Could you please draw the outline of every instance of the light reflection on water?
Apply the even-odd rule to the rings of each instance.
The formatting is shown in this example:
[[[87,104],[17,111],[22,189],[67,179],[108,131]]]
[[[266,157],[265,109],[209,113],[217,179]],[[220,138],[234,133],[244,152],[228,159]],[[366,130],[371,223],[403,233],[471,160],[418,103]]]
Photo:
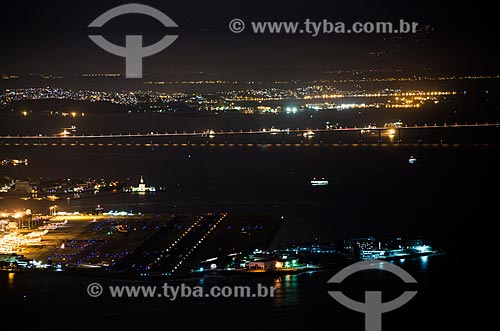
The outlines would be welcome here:
[[[428,266],[429,260],[430,257],[432,259],[433,256],[439,256],[439,254],[437,255],[429,255],[417,257],[405,258],[401,258],[398,260],[391,261],[391,262],[400,266],[404,269],[411,269],[417,268],[420,271],[426,272],[429,268]],[[411,272],[411,270],[407,271]]]
[[[420,258],[421,262],[422,269],[427,269],[428,263],[428,256],[423,256]]]
[[[281,276],[274,277],[274,285],[276,289],[274,296],[273,305],[276,307],[281,307],[299,304],[300,302],[300,297],[298,279],[298,275],[285,275]]]
[[[13,290],[14,288],[15,280],[14,282],[15,276],[16,274],[12,272],[11,272],[9,273],[8,274],[8,286],[9,290]]]
[[[308,296],[308,292],[320,291],[323,287],[327,292],[326,282],[336,271],[331,271],[325,270],[317,273],[312,273],[278,276],[274,278],[275,294],[273,301],[273,305],[278,311],[298,305],[303,305]],[[432,260],[432,256],[423,256],[421,257],[401,259],[391,262],[399,265],[415,277],[419,279],[430,270],[430,266],[429,261]],[[377,274],[377,277],[382,276],[385,280],[385,276],[391,277],[390,273]],[[360,289],[366,284],[359,283]],[[443,262],[439,260],[437,263]]]

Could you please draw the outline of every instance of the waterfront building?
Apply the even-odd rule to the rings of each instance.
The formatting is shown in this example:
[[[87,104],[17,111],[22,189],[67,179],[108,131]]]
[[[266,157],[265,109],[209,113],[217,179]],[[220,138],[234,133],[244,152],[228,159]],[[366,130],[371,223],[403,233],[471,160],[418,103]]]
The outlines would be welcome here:
[[[146,186],[143,176],[141,175],[139,186],[135,187],[130,187],[130,192],[137,193],[143,193],[152,192],[156,192],[156,188],[153,186]]]

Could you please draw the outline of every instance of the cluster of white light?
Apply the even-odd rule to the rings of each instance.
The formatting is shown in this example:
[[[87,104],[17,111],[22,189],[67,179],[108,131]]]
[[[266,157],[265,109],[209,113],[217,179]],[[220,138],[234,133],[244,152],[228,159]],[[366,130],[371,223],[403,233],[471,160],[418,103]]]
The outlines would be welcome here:
[[[36,231],[29,233],[25,235],[18,235],[17,233],[5,235],[0,239],[0,253],[11,253],[15,252],[18,248],[28,244],[39,242],[42,240],[42,236],[48,233],[48,229],[43,231]]]
[[[58,211],[60,212],[56,212],[55,211],[54,216],[79,216],[83,215],[79,212],[70,212]]]
[[[111,211],[103,213],[104,216],[135,216],[135,214],[129,212],[121,211]]]
[[[30,232],[24,235],[21,235],[16,232],[12,232],[1,237],[0,238],[0,253],[12,253],[16,251],[23,246],[39,242],[41,241],[43,236],[45,235],[51,230],[57,229],[59,227],[67,224],[67,220],[63,222],[54,222],[38,227],[38,231]],[[16,219],[23,217],[24,215],[28,215],[32,212],[28,210],[24,212],[17,212],[13,214],[9,214],[3,213],[0,216],[5,217],[10,216]],[[9,221],[4,220],[1,221],[2,229]]]
[[[18,212],[16,211],[12,213],[6,213],[4,212],[0,214],[1,218],[5,219],[11,217],[15,219],[18,219],[23,217],[27,215],[26,211],[24,211]]]

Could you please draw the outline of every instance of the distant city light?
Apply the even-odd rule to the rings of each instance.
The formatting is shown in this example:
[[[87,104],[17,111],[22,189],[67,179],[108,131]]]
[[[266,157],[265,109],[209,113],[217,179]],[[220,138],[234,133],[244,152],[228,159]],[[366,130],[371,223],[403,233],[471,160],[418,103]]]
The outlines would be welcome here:
[[[122,211],[111,211],[103,213],[104,216],[135,216],[135,214],[130,212]]]
[[[26,213],[21,212],[17,212],[11,216],[14,217],[12,218],[18,219],[26,215],[24,214]]]

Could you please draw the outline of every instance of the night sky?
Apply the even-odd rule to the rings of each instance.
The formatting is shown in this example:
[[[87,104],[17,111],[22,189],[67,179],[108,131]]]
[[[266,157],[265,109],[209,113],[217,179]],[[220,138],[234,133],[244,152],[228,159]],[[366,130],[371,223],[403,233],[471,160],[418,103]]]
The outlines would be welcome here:
[[[485,1],[473,1],[467,7],[451,1],[398,1],[332,0],[298,1],[294,0],[266,1],[261,0],[247,1],[140,1],[164,12],[178,24],[179,28],[167,29],[154,19],[141,15],[128,15],[113,19],[96,32],[87,25],[106,10],[129,2],[125,1],[56,1],[33,2],[10,2],[3,4],[0,31],[3,46],[0,55],[0,74],[43,73],[124,72],[124,59],[105,52],[88,39],[87,34],[101,34],[113,43],[124,44],[125,34],[142,34],[146,44],[156,43],[164,34],[178,34],[180,38],[171,46],[157,55],[144,59],[144,72],[173,76],[205,72],[220,76],[228,73],[266,76],[282,72],[305,72],[312,73],[343,69],[400,69],[410,71],[428,70],[435,73],[498,73],[498,51],[494,50],[498,29],[493,8]],[[429,31],[401,39],[386,35],[329,35],[314,37],[307,35],[254,35],[248,32],[235,35],[228,30],[228,22],[234,18],[259,21],[279,20],[288,21],[320,20],[325,19],[350,23],[357,21],[419,21],[421,26],[428,26]]]

